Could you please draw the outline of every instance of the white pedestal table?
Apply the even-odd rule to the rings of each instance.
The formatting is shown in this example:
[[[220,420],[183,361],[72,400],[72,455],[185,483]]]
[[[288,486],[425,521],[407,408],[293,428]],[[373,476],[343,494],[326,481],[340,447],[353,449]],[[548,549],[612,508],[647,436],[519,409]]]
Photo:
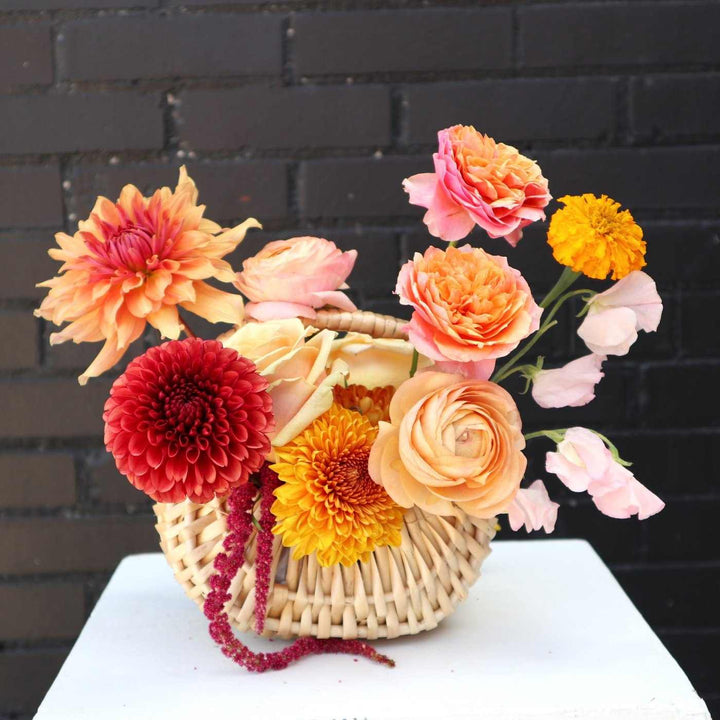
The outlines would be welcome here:
[[[223,656],[208,635],[206,619],[173,578],[162,554],[133,555],[122,561],[36,715],[36,720],[231,720],[528,720],[710,720],[705,704],[590,546],[582,541],[497,541],[468,599],[434,631],[374,644],[378,650],[393,657],[398,665],[393,670],[353,656],[329,655],[306,658],[285,670],[257,675],[243,671]],[[244,639],[254,649],[275,650],[283,645],[247,635]]]

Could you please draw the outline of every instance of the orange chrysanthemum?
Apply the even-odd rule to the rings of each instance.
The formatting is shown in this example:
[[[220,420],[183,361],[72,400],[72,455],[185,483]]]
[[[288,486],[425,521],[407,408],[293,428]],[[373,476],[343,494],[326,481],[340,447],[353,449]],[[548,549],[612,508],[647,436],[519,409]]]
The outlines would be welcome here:
[[[211,321],[237,324],[244,317],[240,295],[223,292],[203,282],[211,277],[224,282],[233,282],[235,275],[230,265],[221,259],[236,248],[250,227],[261,227],[252,217],[234,228],[225,230],[203,216],[205,206],[197,204],[197,189],[183,166],[175,191],[163,186],[148,199],[133,185],[125,185],[116,204],[103,197],[98,199],[88,219],[80,222],[74,236],[59,232],[55,237],[60,248],[48,251],[52,258],[63,262],[59,275],[38,285],[51,289],[35,314],[56,324],[70,322],[63,330],[50,336],[51,345],[71,340],[76,343],[106,341],[97,357],[79,378],[81,384],[109,369],[122,357],[129,345],[143,333],[147,323],[158,329],[163,337],[177,339],[181,329],[178,305]]]
[[[375,547],[400,544],[403,510],[393,502],[383,488],[373,482],[368,473],[368,456],[377,431],[366,417],[335,404],[289,444],[276,450],[277,461],[272,467],[282,483],[275,493],[276,499],[271,509],[278,521],[272,532],[282,536],[283,546],[294,548],[293,557],[297,559],[314,552],[321,567],[337,564],[350,565],[359,560],[366,561]]]
[[[338,385],[334,386],[334,398],[335,402],[347,409],[360,413],[370,421],[372,425],[377,426],[380,421],[389,421],[389,405],[395,390],[394,386],[377,387],[370,389],[362,385],[352,384],[345,387]]]
[[[548,235],[548,242],[552,248],[554,258],[560,263],[591,278],[605,279],[610,272],[613,280],[618,280],[646,265],[645,258],[646,246],[641,228],[634,220],[629,210],[619,211],[620,204],[603,194],[600,198],[587,192],[581,196],[564,196],[558,200],[566,206],[555,212],[551,219]]]

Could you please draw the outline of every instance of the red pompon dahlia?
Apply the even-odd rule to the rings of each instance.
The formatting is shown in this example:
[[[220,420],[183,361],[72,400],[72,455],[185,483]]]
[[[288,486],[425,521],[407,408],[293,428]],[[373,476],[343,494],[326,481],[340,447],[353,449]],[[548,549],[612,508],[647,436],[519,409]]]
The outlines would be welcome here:
[[[203,504],[216,496],[224,496],[234,488],[247,482],[250,475],[260,469],[270,448],[268,436],[273,424],[271,397],[266,391],[268,382],[258,374],[253,363],[217,341],[194,339],[172,341],[153,348],[129,364],[124,374],[115,381],[104,409],[105,445],[114,458],[119,471],[135,486],[158,502],[180,502],[186,498]]]

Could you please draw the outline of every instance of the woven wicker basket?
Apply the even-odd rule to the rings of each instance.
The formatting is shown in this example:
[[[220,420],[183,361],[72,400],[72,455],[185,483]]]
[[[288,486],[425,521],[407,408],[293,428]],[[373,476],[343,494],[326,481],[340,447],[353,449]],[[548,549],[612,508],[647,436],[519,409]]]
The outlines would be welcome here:
[[[366,639],[392,638],[431,629],[452,612],[478,577],[481,564],[490,551],[489,544],[495,533],[495,521],[471,518],[459,510],[453,518],[427,514],[416,508],[405,512],[401,546],[376,548],[368,562],[350,566],[320,567],[314,554],[295,561],[277,537],[273,546],[272,582],[269,593],[264,635],[286,638],[311,635],[320,638]],[[200,605],[210,591],[209,578],[213,572],[213,559],[221,550],[226,531],[226,510],[224,501],[217,499],[203,505],[187,501],[175,504],[159,503],[154,506],[161,547],[176,577],[190,598]],[[255,537],[254,531],[246,548],[245,563],[231,585],[227,611],[231,623],[241,631],[254,629]],[[312,323],[314,327],[361,332],[377,337],[404,337],[401,320],[365,312],[321,311]]]

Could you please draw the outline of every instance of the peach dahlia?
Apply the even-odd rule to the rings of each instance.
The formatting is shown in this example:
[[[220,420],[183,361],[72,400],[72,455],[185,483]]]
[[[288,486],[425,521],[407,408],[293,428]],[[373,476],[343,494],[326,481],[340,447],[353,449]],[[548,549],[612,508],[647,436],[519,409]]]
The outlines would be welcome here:
[[[57,276],[38,285],[50,290],[35,314],[58,325],[68,321],[67,327],[49,336],[51,345],[71,340],[76,343],[104,341],[104,345],[94,360],[79,378],[80,385],[103,373],[118,362],[132,342],[141,336],[147,323],[158,329],[163,337],[177,339],[182,328],[178,305],[213,322],[239,323],[244,315],[241,296],[213,288],[204,281],[211,278],[224,282],[232,282],[236,275],[223,257],[234,250],[243,239],[248,228],[261,226],[252,218],[231,229],[225,229],[203,217],[205,206],[197,204],[197,187],[182,166],[175,191],[165,186],[146,199],[134,185],[125,185],[116,204],[103,197],[98,199],[88,219],[80,222],[76,234],[56,233],[58,247],[49,251],[50,257],[63,263]]]

